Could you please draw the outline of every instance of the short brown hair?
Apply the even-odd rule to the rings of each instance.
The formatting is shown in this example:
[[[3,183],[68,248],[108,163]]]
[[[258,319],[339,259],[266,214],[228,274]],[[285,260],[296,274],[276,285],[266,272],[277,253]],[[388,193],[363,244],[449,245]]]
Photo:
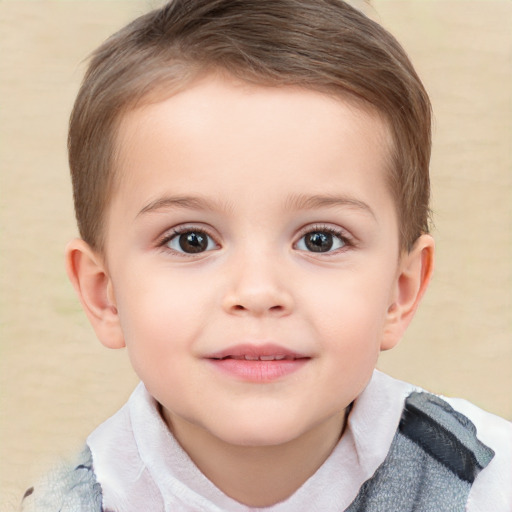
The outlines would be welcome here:
[[[174,0],[163,7],[140,17],[105,41],[93,54],[71,116],[68,143],[76,214],[81,237],[95,249],[102,250],[104,242],[104,218],[109,197],[113,192],[116,172],[115,141],[118,123],[125,112],[164,88],[169,95],[203,72],[217,68],[248,82],[277,86],[293,85],[341,96],[352,96],[372,106],[387,120],[393,138],[389,182],[398,212],[401,249],[410,249],[417,237],[429,231],[429,166],[431,142],[431,109],[428,96],[404,50],[390,33],[342,0]]]

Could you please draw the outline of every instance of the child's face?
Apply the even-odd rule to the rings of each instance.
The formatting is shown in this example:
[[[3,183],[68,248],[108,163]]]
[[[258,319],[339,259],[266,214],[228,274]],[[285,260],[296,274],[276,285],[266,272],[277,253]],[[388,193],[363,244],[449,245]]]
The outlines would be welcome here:
[[[339,416],[368,383],[381,348],[390,348],[397,340],[388,334],[399,290],[399,246],[397,218],[393,201],[385,181],[389,141],[386,125],[379,118],[338,99],[303,89],[258,87],[210,76],[171,98],[128,113],[122,121],[119,138],[121,179],[110,206],[107,222],[106,258],[110,282],[107,293],[118,313],[120,327],[134,368],[152,395],[162,404],[167,420],[192,425],[227,442],[250,445],[275,444],[291,440]]]

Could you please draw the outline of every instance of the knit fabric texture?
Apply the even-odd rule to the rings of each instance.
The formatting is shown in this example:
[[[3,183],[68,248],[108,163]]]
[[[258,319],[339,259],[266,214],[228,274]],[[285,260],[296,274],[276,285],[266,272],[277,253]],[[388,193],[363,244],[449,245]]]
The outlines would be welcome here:
[[[407,398],[398,431],[395,436],[388,455],[373,477],[364,484],[356,499],[346,511],[349,512],[464,512],[472,483],[480,471],[487,466],[494,456],[494,452],[477,439],[475,426],[464,416],[456,411],[447,403],[435,395],[415,392]]]

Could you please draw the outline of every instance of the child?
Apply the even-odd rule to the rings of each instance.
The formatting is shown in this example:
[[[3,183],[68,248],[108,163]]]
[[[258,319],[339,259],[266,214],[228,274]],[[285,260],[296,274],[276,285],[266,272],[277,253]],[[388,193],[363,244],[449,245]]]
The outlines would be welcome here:
[[[80,237],[67,248],[67,271],[100,341],[109,348],[126,348],[141,382],[126,405],[91,434],[77,463],[55,475],[46,489],[36,487],[23,501],[35,510],[140,511],[368,511],[508,511],[512,508],[511,425],[463,401],[442,399],[374,371],[379,352],[396,346],[413,316],[432,274],[434,242],[428,233],[430,106],[426,92],[401,47],[386,31],[340,0],[177,0],[138,19],[105,42],[95,53],[70,118],[69,151]]]

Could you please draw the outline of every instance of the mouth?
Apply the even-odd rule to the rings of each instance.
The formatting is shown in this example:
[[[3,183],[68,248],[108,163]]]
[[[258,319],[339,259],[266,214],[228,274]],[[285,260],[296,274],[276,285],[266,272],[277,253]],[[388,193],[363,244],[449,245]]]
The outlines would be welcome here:
[[[297,353],[276,345],[267,344],[265,345],[238,345],[210,355],[205,358],[217,369],[230,376],[242,381],[260,383],[276,381],[294,373],[302,368],[312,358],[306,354]]]
[[[210,359],[219,360],[224,360],[229,359],[251,361],[274,361],[293,360],[306,358],[299,356],[291,356],[279,354],[280,355],[253,355],[245,354],[240,356],[236,355],[230,355],[222,357],[213,357]]]

